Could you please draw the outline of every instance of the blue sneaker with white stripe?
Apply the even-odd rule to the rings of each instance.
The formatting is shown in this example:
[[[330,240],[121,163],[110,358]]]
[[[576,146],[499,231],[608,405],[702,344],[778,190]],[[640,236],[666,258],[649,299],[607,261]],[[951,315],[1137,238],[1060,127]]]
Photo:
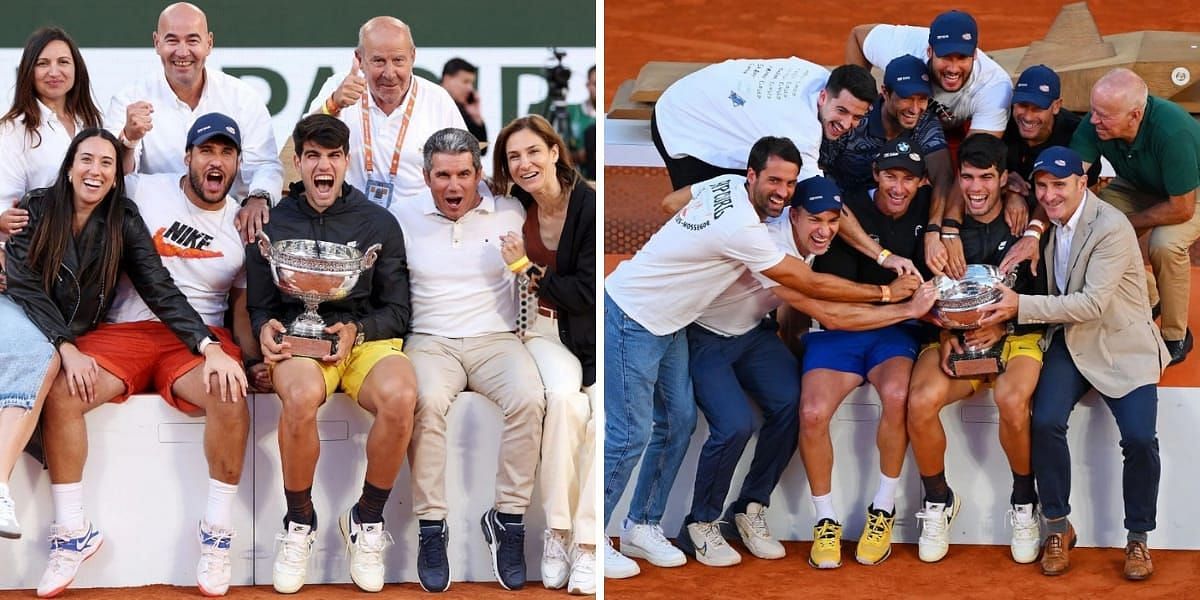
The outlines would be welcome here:
[[[231,540],[235,535],[235,531],[210,526],[202,520],[199,525],[200,557],[197,568],[197,584],[202,594],[210,597],[223,596],[227,593],[231,580],[231,563],[230,554]]]
[[[72,583],[82,562],[92,556],[103,543],[103,536],[90,522],[86,522],[84,527],[76,531],[70,531],[60,525],[52,524],[50,538],[50,552],[48,564],[37,589],[37,596],[41,598],[52,598],[59,594]]]

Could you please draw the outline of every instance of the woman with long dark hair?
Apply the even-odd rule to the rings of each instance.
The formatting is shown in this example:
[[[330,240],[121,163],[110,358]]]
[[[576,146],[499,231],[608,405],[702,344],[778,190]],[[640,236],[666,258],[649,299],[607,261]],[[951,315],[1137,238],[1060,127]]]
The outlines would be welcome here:
[[[7,483],[19,454],[31,435],[51,383],[61,370],[69,390],[83,402],[92,398],[97,366],[94,360],[74,345],[75,338],[96,326],[108,312],[119,276],[128,275],[136,290],[156,314],[189,347],[206,356],[205,368],[244,396],[246,382],[242,367],[221,351],[219,344],[201,343],[210,337],[208,328],[173,283],[133,202],[124,196],[121,143],[107,130],[87,127],[70,141],[52,187],[31,190],[17,205],[29,213],[30,223],[6,243],[8,287],[0,298],[0,537],[21,537]]]
[[[594,424],[593,420],[595,369],[595,191],[579,176],[565,142],[544,118],[534,115],[516,119],[503,129],[497,138],[493,172],[498,193],[510,193],[525,205],[527,216],[522,234],[511,232],[502,239],[501,255],[537,296],[537,315],[525,337],[525,346],[534,357],[546,390],[547,404],[543,432],[540,481],[547,522],[542,563],[543,584],[550,589],[567,585],[569,593],[595,593]]]

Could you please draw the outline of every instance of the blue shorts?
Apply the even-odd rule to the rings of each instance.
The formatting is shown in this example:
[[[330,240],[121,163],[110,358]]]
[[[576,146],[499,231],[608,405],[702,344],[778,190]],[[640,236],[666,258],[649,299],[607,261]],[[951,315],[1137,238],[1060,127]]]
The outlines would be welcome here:
[[[895,357],[902,357],[915,360],[918,348],[917,329],[910,325],[902,323],[868,331],[823,331],[811,332],[804,336],[804,354],[802,372],[806,374],[813,369],[827,369],[856,374],[865,379],[870,370],[885,361]]]

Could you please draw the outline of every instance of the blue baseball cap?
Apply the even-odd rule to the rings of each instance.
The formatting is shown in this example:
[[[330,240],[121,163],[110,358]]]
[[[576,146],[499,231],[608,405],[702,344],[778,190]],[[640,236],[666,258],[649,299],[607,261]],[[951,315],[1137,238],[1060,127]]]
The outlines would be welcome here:
[[[907,138],[903,137],[889,141],[882,146],[875,159],[875,168],[879,171],[899,168],[919,177],[924,176],[926,168],[919,145]]]
[[[1041,152],[1035,161],[1031,173],[1031,177],[1042,171],[1049,173],[1057,178],[1063,178],[1073,175],[1084,175],[1083,161],[1079,154],[1067,147],[1061,146],[1053,146]]]
[[[197,118],[188,131],[186,148],[189,149],[194,146],[205,142],[214,137],[222,136],[230,140],[240,153],[241,147],[240,129],[233,119],[221,113],[206,113]]]
[[[935,56],[942,57],[951,54],[959,54],[965,56],[974,56],[978,41],[978,29],[974,18],[968,13],[956,10],[951,10],[938,15],[931,24],[928,42]]]
[[[842,207],[842,201],[839,188],[832,180],[823,176],[817,175],[799,182],[795,188],[791,203],[792,208],[802,208],[810,214],[815,214],[827,211],[840,211]]]
[[[918,58],[907,54],[898,57],[889,62],[884,73],[884,84],[888,89],[902,98],[908,98],[916,94],[933,95],[926,63]]]
[[[1061,85],[1059,76],[1055,71],[1045,65],[1040,64],[1030,67],[1022,72],[1016,84],[1012,98],[1012,104],[1027,103],[1035,105],[1042,109],[1046,109],[1061,96]]]

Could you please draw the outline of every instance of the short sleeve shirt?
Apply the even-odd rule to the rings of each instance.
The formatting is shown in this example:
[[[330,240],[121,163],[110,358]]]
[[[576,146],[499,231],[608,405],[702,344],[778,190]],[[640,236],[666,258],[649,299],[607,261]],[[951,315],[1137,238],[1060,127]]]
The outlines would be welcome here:
[[[1082,120],[1071,141],[1071,147],[1087,162],[1096,163],[1101,155],[1112,164],[1117,175],[1142,191],[1164,197],[1182,195],[1200,187],[1200,124],[1178,105],[1170,101],[1150,95],[1142,122],[1132,144],[1120,139],[1100,140],[1090,120],[1090,113]]]
[[[838,185],[845,192],[874,186],[873,163],[883,145],[888,141],[883,125],[883,97],[876,100],[866,119],[861,120],[856,128],[835,140],[823,140],[821,148],[821,167]],[[924,111],[913,130],[905,130],[899,137],[907,138],[919,148],[924,156],[946,148],[947,144],[941,124],[931,111]]]

